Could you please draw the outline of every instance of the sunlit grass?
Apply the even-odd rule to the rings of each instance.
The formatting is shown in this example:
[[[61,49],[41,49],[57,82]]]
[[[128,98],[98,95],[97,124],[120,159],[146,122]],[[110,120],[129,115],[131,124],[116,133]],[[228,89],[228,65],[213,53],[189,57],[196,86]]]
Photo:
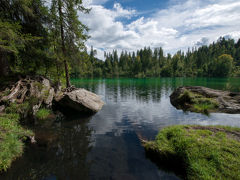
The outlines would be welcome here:
[[[182,168],[184,172],[182,172],[183,178],[190,179],[240,179],[239,166],[240,168],[240,129],[236,128],[217,126],[216,127],[210,126],[205,127],[201,126],[189,126],[180,125],[168,127],[160,131],[156,138],[156,140],[145,144],[146,151],[154,154],[154,158],[161,164],[161,162],[169,162],[172,166],[182,166],[176,168]]]
[[[19,124],[18,119],[19,121],[19,115],[17,114],[4,114],[0,115],[0,171],[6,171],[10,166],[13,160],[14,160],[18,157],[23,153],[23,148],[24,146],[22,141],[26,136],[30,136],[34,134],[31,131],[23,129]]]

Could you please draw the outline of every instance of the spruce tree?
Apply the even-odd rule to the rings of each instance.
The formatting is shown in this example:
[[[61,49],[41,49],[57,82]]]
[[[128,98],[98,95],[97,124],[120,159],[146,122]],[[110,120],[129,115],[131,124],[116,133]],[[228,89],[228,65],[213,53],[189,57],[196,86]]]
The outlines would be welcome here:
[[[61,53],[60,56],[62,57],[64,65],[65,70],[66,84],[67,87],[70,87],[70,80],[68,62],[71,58],[71,56],[74,52],[78,52],[79,50],[84,49],[84,42],[87,40],[88,36],[86,35],[86,31],[88,31],[88,28],[80,22],[78,14],[80,12],[84,13],[88,13],[90,9],[85,8],[82,4],[82,0],[52,0],[51,9],[52,24],[51,28],[58,37],[54,37],[57,39],[57,46],[61,49]]]

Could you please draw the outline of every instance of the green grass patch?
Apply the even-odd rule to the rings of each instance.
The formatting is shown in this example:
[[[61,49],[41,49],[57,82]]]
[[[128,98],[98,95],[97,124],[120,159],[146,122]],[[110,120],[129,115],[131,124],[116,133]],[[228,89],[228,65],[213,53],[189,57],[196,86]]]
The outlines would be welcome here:
[[[178,173],[182,178],[187,179],[240,179],[239,166],[240,168],[240,128],[236,128],[217,126],[178,125],[165,128],[161,130],[154,141],[144,143],[145,151],[152,154],[155,161],[160,165],[166,162],[171,163],[170,166],[173,170],[180,169],[183,171]]]
[[[4,114],[0,115],[0,171],[6,171],[10,166],[12,162],[13,161],[23,153],[23,148],[24,146],[22,140],[24,140],[26,136],[32,136],[33,134],[32,132],[23,128],[19,125],[19,115],[17,114]]]
[[[36,117],[41,120],[44,120],[48,118],[48,117],[51,113],[51,111],[50,110],[45,108],[41,108],[41,110],[40,108],[36,114]]]
[[[30,111],[31,106],[28,101],[24,101],[26,102],[20,104],[14,103],[10,103],[8,107],[7,107],[5,111],[7,112],[5,113],[12,113],[16,114],[14,113],[23,114],[26,112]]]
[[[216,109],[219,105],[217,101],[213,98],[208,98],[196,93],[190,92],[192,91],[185,90],[178,98],[179,102],[182,102],[182,104],[185,108],[185,109],[206,114],[207,114],[212,111]]]

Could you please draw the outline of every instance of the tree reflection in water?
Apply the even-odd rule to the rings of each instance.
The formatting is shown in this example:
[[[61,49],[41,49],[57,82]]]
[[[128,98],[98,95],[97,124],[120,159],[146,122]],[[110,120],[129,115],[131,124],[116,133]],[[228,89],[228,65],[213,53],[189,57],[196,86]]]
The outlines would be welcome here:
[[[8,172],[2,175],[0,179],[42,179],[46,180],[61,179],[68,180],[79,179],[80,176],[82,180],[83,179],[89,179],[89,171],[91,163],[87,159],[87,155],[91,148],[91,137],[92,129],[88,127],[88,123],[91,117],[85,118],[73,117],[62,123],[55,124],[55,126],[48,129],[38,129],[36,133],[38,137],[35,138],[39,141],[37,145],[31,145],[25,148],[25,152],[23,156],[14,162]]]

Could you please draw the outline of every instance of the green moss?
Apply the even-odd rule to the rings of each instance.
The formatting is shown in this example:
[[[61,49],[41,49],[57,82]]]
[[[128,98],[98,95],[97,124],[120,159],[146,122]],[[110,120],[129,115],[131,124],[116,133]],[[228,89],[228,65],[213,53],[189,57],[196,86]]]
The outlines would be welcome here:
[[[17,114],[3,114],[1,115],[0,116],[0,171],[6,171],[10,166],[12,162],[13,161],[23,153],[23,148],[24,146],[22,140],[27,136],[32,136],[33,134],[32,132],[23,128],[19,125],[19,115]]]
[[[160,165],[163,161],[172,163],[170,167],[177,166],[176,169],[181,168],[183,170],[180,175],[184,178],[189,179],[240,179],[239,166],[240,168],[240,129],[236,128],[217,126],[194,126],[181,125],[175,126],[168,127],[160,131],[156,138],[156,141],[148,142],[144,144],[146,151],[154,153],[155,160],[157,159]]]
[[[52,112],[48,109],[42,108],[41,109],[40,108],[36,114],[36,117],[41,120],[44,120],[48,118],[48,117],[51,113]]]
[[[213,98],[208,98],[196,93],[191,92],[187,90],[185,90],[178,98],[179,102],[183,102],[182,103],[187,109],[195,112],[199,112],[207,114],[217,108],[219,105],[215,99]]]

